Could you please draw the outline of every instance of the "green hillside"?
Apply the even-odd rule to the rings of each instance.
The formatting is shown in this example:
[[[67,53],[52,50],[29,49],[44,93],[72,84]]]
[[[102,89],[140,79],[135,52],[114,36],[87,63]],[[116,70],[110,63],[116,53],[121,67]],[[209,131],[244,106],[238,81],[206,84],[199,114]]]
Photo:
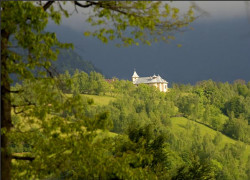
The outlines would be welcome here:
[[[246,144],[242,142],[237,141],[223,134],[222,134],[218,131],[216,131],[204,125],[187,119],[188,118],[180,117],[173,117],[172,119],[171,117],[172,128],[173,132],[178,134],[179,133],[183,133],[183,131],[186,131],[186,128],[188,125],[191,126],[189,130],[191,131],[189,132],[193,132],[194,128],[197,127],[199,128],[202,136],[210,136],[213,140],[217,134],[220,133],[222,138],[219,145],[217,147],[221,149],[227,144],[233,144],[231,145],[238,143],[244,145],[246,145],[246,148],[243,154],[242,153],[243,160],[244,158],[246,163],[248,156],[250,156],[250,145]]]
[[[199,127],[201,132],[201,135],[204,136],[208,134],[209,135],[213,138],[215,137],[218,132],[206,126],[201,124],[194,121],[188,120],[187,118],[181,117],[172,117],[171,120],[173,127],[172,127],[174,132],[177,133],[185,130],[188,123],[191,125],[191,131],[193,130],[195,126]],[[223,138],[222,145],[226,145],[224,144],[229,143],[234,144],[236,142],[235,140],[224,135],[223,134]]]
[[[21,177],[18,179],[30,179],[46,177],[63,177],[74,179],[72,166],[76,167],[76,171],[86,173],[83,177],[98,177],[128,179],[207,179],[249,180],[250,164],[249,127],[248,122],[250,115],[250,84],[241,84],[215,83],[211,81],[205,81],[195,86],[174,85],[170,92],[166,93],[160,92],[154,87],[142,84],[136,87],[130,81],[118,80],[107,82],[101,74],[95,72],[87,73],[75,71],[73,75],[65,74],[61,76],[58,87],[46,80],[36,81],[26,81],[21,85],[16,85],[13,90],[23,88],[22,92],[17,95],[13,95],[13,104],[20,106],[13,108],[13,134],[11,134],[11,150],[18,159],[28,156],[35,157],[34,164],[44,160],[45,169],[44,174],[36,176],[37,171],[32,168],[32,164],[26,164],[16,160],[13,164],[14,170],[14,177]],[[51,175],[51,169],[56,169],[57,165],[63,167]],[[29,140],[32,136],[34,141]]]

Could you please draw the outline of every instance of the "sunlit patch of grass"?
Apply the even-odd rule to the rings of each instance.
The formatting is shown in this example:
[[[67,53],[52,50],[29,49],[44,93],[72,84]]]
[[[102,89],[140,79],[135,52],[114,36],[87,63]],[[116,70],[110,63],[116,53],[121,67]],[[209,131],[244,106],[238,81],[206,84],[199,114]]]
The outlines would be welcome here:
[[[115,100],[115,99],[114,97],[106,96],[91,95],[83,94],[83,96],[90,98],[92,98],[94,101],[94,105],[108,105],[109,103],[110,102]]]

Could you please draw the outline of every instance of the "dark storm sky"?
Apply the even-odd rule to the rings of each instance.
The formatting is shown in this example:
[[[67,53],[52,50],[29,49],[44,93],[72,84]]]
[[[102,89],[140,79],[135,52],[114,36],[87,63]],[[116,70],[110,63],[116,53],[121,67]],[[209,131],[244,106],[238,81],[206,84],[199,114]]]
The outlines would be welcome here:
[[[243,79],[250,82],[250,23],[247,9],[248,5],[243,2],[207,2],[205,3],[199,2],[200,7],[207,11],[209,15],[200,18],[190,25],[195,29],[186,31],[182,34],[176,33],[176,39],[169,44],[161,43],[152,44],[151,46],[142,45],[123,48],[116,48],[114,42],[104,44],[95,38],[82,36],[85,29],[92,29],[83,21],[86,15],[82,14],[73,15],[70,19],[63,20],[61,25],[57,26],[50,23],[48,30],[56,31],[60,40],[68,42],[72,42],[75,46],[75,51],[85,59],[91,61],[108,77],[116,77],[130,80],[135,67],[139,76],[150,76],[154,74],[158,74],[169,82],[192,83],[202,80],[211,79],[217,81],[227,81],[231,82],[237,79]],[[184,8],[190,4],[185,5],[181,2],[177,2],[177,7]],[[182,44],[181,48],[176,47],[177,44]]]

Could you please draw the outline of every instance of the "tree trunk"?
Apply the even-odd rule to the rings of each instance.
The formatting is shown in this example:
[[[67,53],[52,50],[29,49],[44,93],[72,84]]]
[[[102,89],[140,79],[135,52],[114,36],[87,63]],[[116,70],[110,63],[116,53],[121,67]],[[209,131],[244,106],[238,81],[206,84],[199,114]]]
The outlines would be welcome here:
[[[11,115],[11,109],[10,88],[10,84],[8,66],[7,68],[8,56],[7,47],[10,35],[11,34],[5,30],[7,29],[1,29],[1,134],[1,179],[4,180],[10,180],[11,178],[11,161],[12,157],[9,150],[9,145],[10,143],[8,139],[8,134],[10,131],[12,126]],[[54,2],[55,1],[49,1],[47,2],[46,2],[43,8],[45,12]],[[4,7],[3,9],[0,11],[4,11]]]
[[[9,38],[9,34],[3,30],[1,30],[1,37],[2,35],[1,42],[1,134],[1,179],[4,180],[10,180],[11,178],[11,173],[10,175],[11,167],[11,156],[9,150],[9,141],[7,135],[10,130],[12,126],[11,119],[11,106],[10,93],[10,89],[9,74],[8,74],[6,65],[8,57],[6,52],[7,48],[7,43]]]
[[[6,132],[5,133],[1,135],[1,146],[2,150],[1,155],[1,179],[5,180],[9,180],[10,178],[11,160],[11,156],[8,149],[9,144],[8,137],[5,135],[10,131],[11,125],[11,110],[10,93],[5,91],[7,90],[4,88],[8,87],[7,83],[4,87],[4,85],[1,85],[1,128],[2,132]],[[1,79],[3,79],[3,76],[1,76]]]

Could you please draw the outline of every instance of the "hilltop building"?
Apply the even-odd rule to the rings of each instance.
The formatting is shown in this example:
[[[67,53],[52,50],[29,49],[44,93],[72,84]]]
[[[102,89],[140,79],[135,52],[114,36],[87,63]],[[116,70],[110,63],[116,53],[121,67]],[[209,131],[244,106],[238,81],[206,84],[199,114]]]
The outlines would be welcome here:
[[[147,84],[153,86],[155,86],[157,88],[162,92],[167,92],[168,90],[168,82],[160,77],[158,74],[158,76],[154,75],[149,77],[139,77],[137,73],[136,72],[135,70],[134,73],[132,77],[132,80],[133,84],[137,85],[142,84]]]

